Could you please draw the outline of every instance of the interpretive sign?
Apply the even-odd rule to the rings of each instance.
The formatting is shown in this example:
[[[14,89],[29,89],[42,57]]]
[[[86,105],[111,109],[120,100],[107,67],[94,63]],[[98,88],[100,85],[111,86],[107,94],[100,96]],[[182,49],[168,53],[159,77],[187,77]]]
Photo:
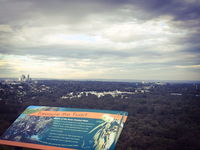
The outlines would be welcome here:
[[[16,120],[0,138],[0,144],[32,148],[36,149],[51,150],[73,150],[77,149],[86,150],[112,150],[115,146],[121,132],[124,124],[127,118],[127,112],[119,111],[102,110],[84,109],[66,108],[58,107],[36,106],[29,106]]]

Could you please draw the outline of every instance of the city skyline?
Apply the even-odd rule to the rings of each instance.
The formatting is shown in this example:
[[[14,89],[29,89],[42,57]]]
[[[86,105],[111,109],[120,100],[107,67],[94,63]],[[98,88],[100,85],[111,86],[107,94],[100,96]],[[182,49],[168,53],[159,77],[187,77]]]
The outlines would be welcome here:
[[[200,80],[200,43],[199,39],[200,33],[200,0],[170,0],[166,1],[154,0],[147,1],[131,0],[109,0],[105,1],[85,0],[70,1],[59,0],[55,1],[51,0],[36,1],[32,0],[0,0],[0,78],[18,77],[22,74],[30,74],[32,78],[71,79],[121,79],[144,80]]]

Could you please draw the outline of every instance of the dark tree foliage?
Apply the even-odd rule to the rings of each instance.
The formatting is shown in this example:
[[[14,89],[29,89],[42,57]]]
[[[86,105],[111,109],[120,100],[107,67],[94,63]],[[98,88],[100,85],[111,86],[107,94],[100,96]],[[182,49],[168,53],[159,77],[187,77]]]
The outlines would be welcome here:
[[[164,84],[148,83],[144,84],[140,83],[116,82],[79,81],[66,81],[50,80],[48,81],[39,81],[30,83],[10,84],[0,83],[0,134],[2,134],[25,108],[30,105],[37,105],[61,107],[86,108],[99,109],[118,110],[127,111],[129,114],[128,118],[116,147],[117,150],[200,150],[200,84],[187,84],[173,83]],[[125,99],[120,96],[112,97],[111,95],[107,95],[98,98],[96,95],[89,94],[88,96],[85,95],[79,98],[65,99],[61,99],[62,96],[72,92],[95,91],[99,92],[108,91],[115,91],[115,90],[131,92],[135,92],[136,93],[131,95],[127,94]],[[12,150],[12,147],[5,146],[1,146],[0,149],[5,150]],[[145,87],[150,87],[146,92]]]

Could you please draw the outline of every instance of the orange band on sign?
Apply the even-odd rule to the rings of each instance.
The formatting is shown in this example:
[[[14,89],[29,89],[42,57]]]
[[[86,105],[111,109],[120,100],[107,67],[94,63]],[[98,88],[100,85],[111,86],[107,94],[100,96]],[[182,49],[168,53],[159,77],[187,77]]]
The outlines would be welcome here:
[[[0,140],[0,144],[8,145],[12,146],[16,146],[30,148],[44,150],[75,150],[77,149],[66,148],[51,146],[42,145],[38,144],[27,143],[19,142],[4,140]]]
[[[35,112],[28,115],[32,116],[36,116],[49,117],[66,117],[81,118],[86,118],[99,119],[103,119],[104,115],[106,115],[115,119],[120,120],[122,119],[122,115],[116,114],[107,114],[103,113],[89,112],[76,112],[60,111],[38,111],[40,112]],[[127,118],[127,116],[124,116],[124,117],[123,121],[125,122]]]

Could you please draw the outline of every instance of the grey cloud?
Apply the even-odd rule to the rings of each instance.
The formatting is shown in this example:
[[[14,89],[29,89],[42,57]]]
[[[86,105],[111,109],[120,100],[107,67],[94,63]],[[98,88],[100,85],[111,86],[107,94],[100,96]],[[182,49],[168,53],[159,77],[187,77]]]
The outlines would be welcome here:
[[[25,17],[29,17],[32,15],[40,15],[46,17],[54,16],[58,17],[64,17],[76,20],[80,20],[84,18],[93,14],[98,14],[107,15],[117,13],[117,15],[120,15],[119,10],[126,9],[130,9],[129,12],[134,12],[131,16],[135,18],[136,17],[146,17],[144,16],[153,17],[157,17],[161,15],[170,15],[174,16],[174,19],[177,20],[199,19],[200,14],[199,5],[200,7],[200,2],[191,3],[187,3],[183,1],[177,0],[148,0],[150,1],[142,0],[100,0],[102,1],[96,0],[75,0],[77,1],[71,0],[43,0],[39,1],[31,0],[14,0],[10,1],[5,1],[1,2],[0,9],[0,15],[1,21],[5,22],[9,20],[22,18]],[[137,11],[141,13],[143,12],[144,14],[135,13],[133,9],[138,7]]]
[[[25,49],[15,50],[13,52],[7,53],[5,54],[12,54],[17,55],[30,56],[37,60],[54,61],[64,61],[70,59],[79,60],[83,60],[87,59],[91,61],[95,61],[99,62],[101,66],[110,67],[120,67],[120,68],[137,67],[145,68],[152,67],[164,67],[178,65],[196,65],[200,64],[199,55],[199,54],[195,55],[192,57],[183,57],[191,54],[192,53],[185,50],[186,51],[181,51],[170,53],[159,53],[148,51],[116,51],[108,50],[96,49],[96,50],[72,48],[67,48],[56,46],[51,47],[47,46],[48,47],[37,47],[29,49]],[[165,59],[167,58],[171,58],[167,61],[162,62],[153,62],[153,60],[160,60]],[[140,60],[135,62],[134,58],[136,58]],[[7,51],[4,51],[4,55]],[[152,59],[149,62],[148,59]],[[128,58],[129,60],[126,59]],[[95,64],[96,65],[99,63]]]
[[[160,52],[152,51],[148,49],[141,46],[134,50],[132,49],[124,49],[118,50],[106,49],[106,46],[104,49],[100,48],[77,47],[73,46],[73,47],[67,46],[55,45],[51,46],[43,46],[27,48],[6,47],[0,47],[0,53],[3,54],[25,55],[29,55],[36,56],[40,55],[41,56],[63,58],[81,58],[79,59],[89,58],[96,59],[104,57],[107,58],[115,57],[116,58],[126,58],[134,56],[134,57],[141,56],[146,57],[144,56],[152,57],[156,57],[161,55]],[[142,48],[143,50],[141,51],[140,49]]]
[[[109,26],[119,23],[124,23],[134,21],[139,22],[143,22],[155,19],[165,16],[171,16],[172,18],[168,23],[175,29],[180,29],[176,32],[183,32],[187,31],[187,35],[182,35],[177,39],[173,37],[169,43],[172,43],[177,46],[183,45],[178,51],[172,52],[167,52],[160,50],[154,50],[155,47],[147,46],[142,43],[137,48],[131,49],[121,49],[117,51],[107,48],[106,45],[102,48],[67,46],[56,45],[50,46],[45,46],[31,47],[23,46],[23,42],[20,48],[12,42],[2,43],[4,41],[9,41],[9,38],[12,37],[12,33],[0,32],[0,54],[5,55],[20,55],[30,56],[48,61],[52,61],[63,60],[70,58],[80,60],[87,59],[99,61],[100,62],[90,67],[93,68],[97,67],[96,65],[100,66],[131,69],[141,67],[139,68],[163,67],[179,65],[199,65],[200,51],[199,39],[200,35],[200,2],[189,3],[184,0],[83,0],[34,0],[0,0],[0,24],[6,24],[11,26],[13,30],[12,32],[15,33],[24,27],[41,27],[61,25],[68,25],[70,31],[88,33]],[[155,63],[153,62],[146,63],[141,61],[136,63],[132,61],[122,62],[126,59],[133,57],[145,60],[150,58],[156,60],[168,58],[172,58],[173,59],[166,62]],[[12,73],[10,66],[5,66],[6,69],[0,68],[2,72]],[[184,58],[188,55],[195,56],[190,58]],[[92,23],[93,27],[89,28]],[[113,42],[120,42],[121,39],[118,41]],[[146,35],[142,35],[142,38]]]
[[[163,15],[171,15],[173,16],[175,20],[184,20],[199,19],[200,17],[200,12],[199,8],[200,4],[200,1],[191,2],[189,3],[183,0],[148,0],[150,1],[142,0],[127,0],[126,3],[130,4],[135,5],[142,9],[146,12],[150,12],[152,15],[152,17],[157,17]]]
[[[199,39],[200,35],[200,32],[195,32],[197,33],[192,33],[181,38],[177,39],[178,40],[175,42],[181,43],[188,44],[188,43],[193,45],[190,46],[194,47],[198,46],[200,49],[200,37]]]
[[[13,0],[11,1],[1,1],[0,10],[0,19],[1,23],[11,23],[15,21],[21,22],[20,21],[20,20],[29,19],[35,19],[35,17],[42,17],[44,22],[45,20],[48,21],[54,22],[59,21],[66,21],[66,23],[76,22],[80,22],[83,18],[84,19],[93,14],[97,14],[97,13],[106,15],[106,13],[111,12],[118,8],[119,8],[120,5],[115,5],[115,3],[106,2],[100,1],[94,1],[88,0],[80,1],[82,0],[77,1],[67,0],[69,1],[63,0],[56,0],[58,1],[50,0],[43,0],[39,1],[31,0],[20,0],[22,1],[17,0]]]
[[[5,0],[6,1],[4,1],[0,1],[0,23],[2,24],[6,24],[14,21],[19,19],[23,19],[28,17],[30,16],[29,12],[31,3],[27,1]]]
[[[13,0],[11,1],[6,1],[0,2],[0,23],[10,23],[13,27],[20,28],[21,26],[44,25],[63,23],[64,24],[74,24],[78,26],[89,23],[90,19],[94,19],[91,21],[100,20],[103,18],[108,22],[110,21],[112,23],[137,19],[137,21],[145,21],[167,15],[172,16],[174,22],[170,22],[176,26],[181,26],[184,28],[195,28],[199,29],[200,23],[200,2],[197,1],[193,3],[186,3],[185,1],[177,0],[148,0],[150,1],[142,0],[100,0],[75,0],[77,1],[71,0],[43,0],[39,1],[33,0]]]

